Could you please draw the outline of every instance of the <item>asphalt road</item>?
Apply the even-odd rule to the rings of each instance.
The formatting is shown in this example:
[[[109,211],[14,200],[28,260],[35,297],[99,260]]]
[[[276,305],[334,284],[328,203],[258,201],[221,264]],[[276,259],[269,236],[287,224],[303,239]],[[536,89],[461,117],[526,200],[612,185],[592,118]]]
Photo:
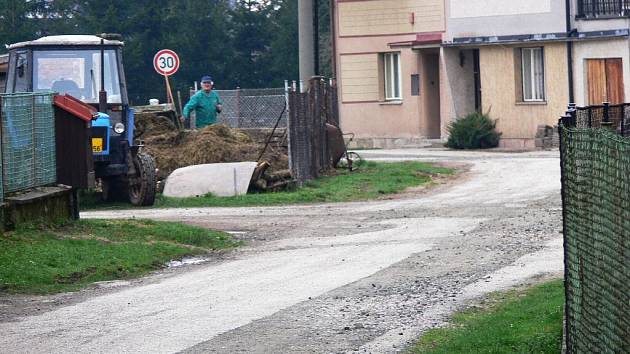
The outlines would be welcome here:
[[[362,151],[367,158],[378,160],[414,160],[439,161],[457,165],[468,164],[469,170],[460,179],[431,191],[410,192],[399,198],[359,203],[261,208],[218,208],[147,210],[83,213],[84,218],[147,218],[183,221],[193,224],[231,231],[247,242],[247,247],[207,263],[159,273],[140,281],[108,284],[106,288],[66,296],[63,301],[36,314],[28,312],[0,323],[0,353],[106,352],[110,353],[235,352],[278,353],[399,352],[426,329],[443,325],[453,311],[470,304],[487,292],[513,287],[545,275],[557,276],[562,268],[561,216],[559,158],[557,152],[511,153],[450,152],[440,150]]]

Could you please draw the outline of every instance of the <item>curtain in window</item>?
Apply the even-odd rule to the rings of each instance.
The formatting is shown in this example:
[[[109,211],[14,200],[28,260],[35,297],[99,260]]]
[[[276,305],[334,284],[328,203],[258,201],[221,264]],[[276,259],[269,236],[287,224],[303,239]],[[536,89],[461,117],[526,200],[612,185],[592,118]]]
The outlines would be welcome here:
[[[522,70],[523,92],[523,97],[525,101],[533,100],[534,98],[532,92],[533,92],[532,87],[532,57],[530,49],[522,49]]]
[[[386,99],[389,99],[393,97],[393,90],[392,88],[393,84],[391,79],[392,65],[392,55],[390,54],[385,54],[384,58],[385,64],[384,72],[385,80],[385,89]]]
[[[387,99],[401,99],[401,90],[400,67],[400,53],[388,53],[384,55],[385,97]]]
[[[399,54],[395,54],[393,55],[394,63],[393,77],[394,85],[394,97],[399,98],[401,98],[400,77],[400,58]]]
[[[538,49],[533,50],[534,66],[534,80],[535,84],[534,99],[537,100],[544,100],[544,71],[543,56],[543,52],[541,48],[536,48]]]
[[[542,101],[545,99],[544,86],[544,65],[543,48],[524,48],[522,51],[522,72],[523,94],[523,101]]]

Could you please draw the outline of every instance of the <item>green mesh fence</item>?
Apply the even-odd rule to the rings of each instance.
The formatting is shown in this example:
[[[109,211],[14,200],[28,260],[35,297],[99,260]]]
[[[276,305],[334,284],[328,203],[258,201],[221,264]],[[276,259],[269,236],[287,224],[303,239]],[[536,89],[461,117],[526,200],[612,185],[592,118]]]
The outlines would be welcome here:
[[[2,178],[3,194],[55,183],[56,175],[55,132],[53,102],[53,93],[20,93],[18,94],[6,94],[0,95],[1,108],[2,146]]]
[[[630,268],[628,264],[630,257],[630,138],[625,138],[613,129],[581,127],[574,114],[563,118],[561,125],[561,148],[565,250],[565,270],[567,330],[566,342],[568,353],[630,353]]]

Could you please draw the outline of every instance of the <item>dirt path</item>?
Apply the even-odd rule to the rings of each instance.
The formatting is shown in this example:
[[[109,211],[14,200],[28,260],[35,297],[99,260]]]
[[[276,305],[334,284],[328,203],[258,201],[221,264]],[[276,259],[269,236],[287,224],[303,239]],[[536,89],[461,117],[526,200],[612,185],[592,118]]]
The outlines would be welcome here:
[[[407,194],[405,198],[370,202],[290,207],[188,209],[85,213],[83,217],[135,217],[185,221],[194,224],[244,233],[238,233],[249,245],[218,262],[191,267],[182,271],[168,272],[112,289],[67,296],[60,306],[51,306],[39,315],[19,317],[0,323],[0,352],[211,352],[224,353],[247,352],[273,353],[286,352],[397,352],[425,329],[442,324],[451,312],[488,292],[516,285],[536,276],[558,273],[562,268],[560,232],[559,163],[557,153],[455,153],[436,150],[364,152],[369,158],[386,160],[415,159],[471,164],[470,172],[462,181],[434,192],[419,195]]]

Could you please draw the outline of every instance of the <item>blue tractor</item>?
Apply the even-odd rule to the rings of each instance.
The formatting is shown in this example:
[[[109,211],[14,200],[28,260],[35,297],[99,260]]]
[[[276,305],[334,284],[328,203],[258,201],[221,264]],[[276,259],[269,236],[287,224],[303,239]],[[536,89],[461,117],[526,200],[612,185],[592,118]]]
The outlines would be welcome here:
[[[134,140],[134,113],[128,102],[127,87],[123,68],[122,53],[123,44],[119,35],[110,35],[104,34],[99,36],[87,35],[68,35],[44,37],[33,41],[18,43],[9,46],[9,62],[5,88],[6,93],[49,91],[70,95],[96,108],[100,114],[92,123],[91,136],[95,176],[100,182],[104,200],[126,198],[134,205],[141,206],[153,205],[156,191],[156,169],[154,159],[143,151],[142,145]]]

